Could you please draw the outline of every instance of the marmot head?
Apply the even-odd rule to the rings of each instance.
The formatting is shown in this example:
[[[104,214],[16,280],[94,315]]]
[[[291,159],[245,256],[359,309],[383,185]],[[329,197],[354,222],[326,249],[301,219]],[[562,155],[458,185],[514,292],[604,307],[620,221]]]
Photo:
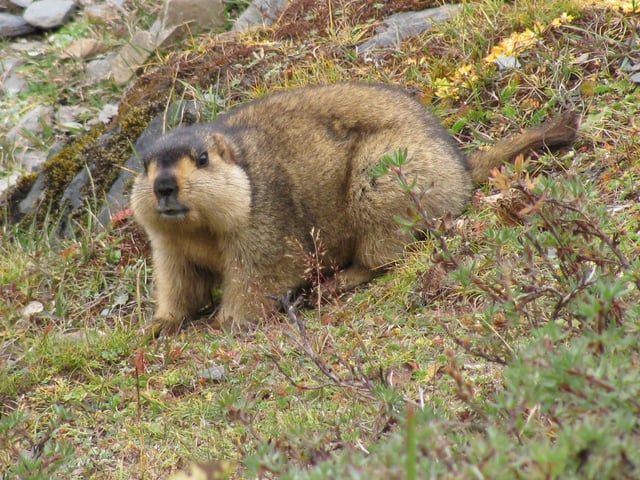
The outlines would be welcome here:
[[[213,232],[228,232],[243,225],[248,220],[251,203],[251,186],[245,170],[235,161],[233,148],[223,134],[201,126],[192,126],[174,129],[156,141],[142,156],[144,171],[136,178],[131,197],[131,204],[135,217],[144,227],[167,230],[201,229],[206,228]]]

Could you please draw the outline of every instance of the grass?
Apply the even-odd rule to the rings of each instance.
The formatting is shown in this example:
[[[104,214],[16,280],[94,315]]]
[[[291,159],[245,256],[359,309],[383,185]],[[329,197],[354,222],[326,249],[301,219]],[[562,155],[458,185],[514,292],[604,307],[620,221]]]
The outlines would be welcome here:
[[[584,113],[583,129],[575,149],[541,154],[506,167],[478,190],[470,209],[459,219],[426,225],[427,238],[409,251],[404,262],[371,284],[341,298],[322,286],[320,307],[313,297],[287,317],[269,319],[253,333],[229,337],[201,320],[188,325],[180,334],[143,346],[140,329],[153,310],[150,266],[144,237],[127,216],[98,231],[90,207],[74,238],[57,238],[55,218],[48,218],[44,226],[3,226],[0,251],[0,473],[7,478],[165,478],[192,463],[208,464],[211,478],[600,478],[636,478],[640,467],[640,349],[638,191],[640,143],[636,118],[640,95],[620,67],[631,51],[637,17],[612,8],[581,7],[578,2],[551,0],[545,3],[484,1],[467,5],[461,17],[408,41],[400,51],[384,54],[371,66],[351,56],[348,38],[363,31],[336,16],[330,39],[318,37],[308,44],[285,41],[254,62],[272,74],[248,89],[235,77],[228,81],[237,98],[250,98],[297,85],[348,78],[383,79],[407,86],[435,110],[465,148],[476,148],[571,105]],[[502,72],[484,59],[511,37],[535,29],[537,41],[517,53],[521,68]],[[191,97],[208,102],[219,92],[193,85]],[[575,19],[554,27],[553,21],[565,12]],[[278,48],[297,59],[284,66]],[[217,114],[217,99],[213,98],[211,116]],[[209,374],[223,367],[222,379]]]

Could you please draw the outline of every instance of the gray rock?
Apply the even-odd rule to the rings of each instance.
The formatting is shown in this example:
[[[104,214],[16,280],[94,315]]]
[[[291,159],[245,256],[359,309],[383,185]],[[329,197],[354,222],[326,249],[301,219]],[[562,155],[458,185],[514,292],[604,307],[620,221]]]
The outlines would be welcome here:
[[[206,368],[200,372],[200,378],[204,379],[218,382],[224,380],[226,376],[226,370],[224,365],[216,365]]]
[[[85,68],[85,72],[87,76],[88,81],[93,84],[109,78],[112,72],[112,64],[116,55],[115,53],[99,58],[94,59],[88,63]]]
[[[630,78],[630,79],[633,83],[640,84],[640,72],[633,74]]]
[[[26,54],[31,58],[38,57],[47,54],[47,48],[44,42],[36,40],[32,41],[28,41],[24,39],[21,39],[11,44],[10,47],[14,51]]]
[[[0,178],[0,197],[2,197],[2,194],[11,187],[14,186],[21,176],[21,173],[15,172],[7,176]]]
[[[16,162],[20,165],[22,169],[28,172],[34,172],[38,171],[47,158],[47,156],[45,152],[37,150],[29,150],[14,154]]]
[[[62,25],[70,16],[76,7],[75,1],[71,0],[37,0],[30,4],[24,12],[23,17],[29,24],[43,29],[56,27]]]
[[[382,26],[377,28],[375,36],[357,48],[357,54],[362,55],[368,53],[375,49],[380,48],[399,47],[401,43],[405,38],[417,35],[430,28],[434,22],[446,21],[452,18],[462,10],[462,5],[445,5],[440,7],[428,9],[417,12],[403,12],[392,15],[383,21]]]
[[[9,96],[14,96],[26,90],[27,88],[27,83],[15,70],[25,62],[22,58],[10,57],[4,57],[0,62],[0,91]]]
[[[111,121],[111,119],[117,115],[118,111],[118,104],[105,104],[99,113],[97,120],[102,123],[107,124]]]
[[[94,22],[105,22],[105,23],[118,18],[120,14],[115,7],[112,2],[101,4],[93,4],[87,5],[82,9],[88,18]]]
[[[289,0],[254,0],[241,15],[237,18],[235,23],[232,28],[232,31],[244,31],[252,27],[264,27],[272,25],[289,3]]]
[[[513,69],[520,68],[521,65],[517,58],[512,56],[507,56],[501,55],[496,58],[495,63],[498,67],[499,70],[509,70]]]
[[[222,0],[165,0],[159,20],[155,22],[149,31],[139,31],[135,32],[130,42],[119,51],[112,63],[112,77],[116,83],[122,84],[127,82],[134,75],[136,71],[156,49],[165,46],[176,38],[185,34],[190,31],[190,27],[195,26],[202,28],[221,28],[225,24],[223,4]]]
[[[19,7],[24,8],[28,7],[33,1],[34,0],[10,0],[12,4],[13,4]]]
[[[30,215],[36,212],[45,199],[45,178],[43,175],[39,175],[28,194],[18,205],[19,216]]]
[[[89,184],[90,176],[89,168],[85,165],[69,184],[66,188],[61,198],[61,205],[65,205],[65,209],[69,209],[73,212],[83,208],[86,204],[86,199],[83,193],[84,188]]]
[[[53,107],[45,105],[38,105],[27,112],[13,128],[7,133],[6,138],[10,142],[30,143],[30,137],[36,136],[44,131],[44,125],[51,125],[53,111]]]
[[[26,91],[28,89],[28,85],[24,79],[20,75],[16,73],[10,73],[0,86],[0,90],[8,96],[15,96],[21,93]]]
[[[111,66],[113,79],[117,83],[121,84],[126,82],[133,76],[135,72],[145,61],[157,47],[159,39],[157,34],[145,31],[137,31],[132,38],[130,42],[121,49],[113,60]]]
[[[204,29],[217,28],[224,27],[226,21],[224,14],[224,6],[222,0],[165,0],[161,17],[162,26],[160,30],[168,30],[186,25],[198,27]]]
[[[35,31],[35,28],[31,25],[22,17],[15,15],[3,13],[0,13],[0,38],[12,37],[30,34]]]

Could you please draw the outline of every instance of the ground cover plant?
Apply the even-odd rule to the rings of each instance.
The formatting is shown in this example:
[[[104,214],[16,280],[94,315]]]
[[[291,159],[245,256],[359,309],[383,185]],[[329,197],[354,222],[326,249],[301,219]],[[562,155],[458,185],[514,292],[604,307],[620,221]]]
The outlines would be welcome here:
[[[244,62],[230,65],[218,86],[229,106],[282,88],[355,78],[386,81],[405,86],[431,107],[465,148],[474,149],[571,107],[584,114],[576,147],[532,155],[494,173],[462,217],[430,220],[420,210],[420,199],[403,173],[403,152],[382,160],[374,175],[392,175],[415,203],[398,224],[420,224],[425,239],[408,249],[406,260],[367,286],[339,296],[317,270],[323,238],[317,237],[317,251],[305,253],[313,286],[303,300],[283,298],[288,313],[268,320],[253,333],[231,336],[212,328],[204,318],[188,325],[179,335],[143,344],[141,329],[152,313],[151,266],[144,236],[123,210],[106,228],[97,224],[91,198],[72,238],[59,238],[55,211],[16,225],[3,224],[0,251],[0,475],[5,478],[167,478],[197,462],[210,478],[639,478],[640,472],[640,262],[639,258],[640,94],[630,76],[638,63],[639,5],[629,2],[526,1],[513,3],[491,0],[469,3],[458,18],[366,60],[355,56],[353,47],[375,27],[358,2],[298,1],[271,30],[246,34]],[[204,36],[186,40],[178,54],[168,52],[125,97],[131,105],[144,96],[139,86],[179,64],[182,72],[198,72],[198,60],[214,49],[215,39]],[[206,102],[207,87],[188,75],[184,82],[165,85],[167,98],[189,96]],[[501,70],[494,63],[499,56],[517,58],[520,66]],[[427,6],[428,2],[389,2],[398,8]]]

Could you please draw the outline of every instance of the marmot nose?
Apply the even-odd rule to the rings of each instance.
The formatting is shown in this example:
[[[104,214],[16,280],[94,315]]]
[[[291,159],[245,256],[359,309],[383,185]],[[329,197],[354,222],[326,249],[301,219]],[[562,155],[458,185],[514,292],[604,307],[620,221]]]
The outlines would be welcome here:
[[[157,178],[154,184],[154,189],[155,193],[158,198],[167,198],[175,196],[178,190],[178,186],[176,180],[174,176],[162,176]]]

